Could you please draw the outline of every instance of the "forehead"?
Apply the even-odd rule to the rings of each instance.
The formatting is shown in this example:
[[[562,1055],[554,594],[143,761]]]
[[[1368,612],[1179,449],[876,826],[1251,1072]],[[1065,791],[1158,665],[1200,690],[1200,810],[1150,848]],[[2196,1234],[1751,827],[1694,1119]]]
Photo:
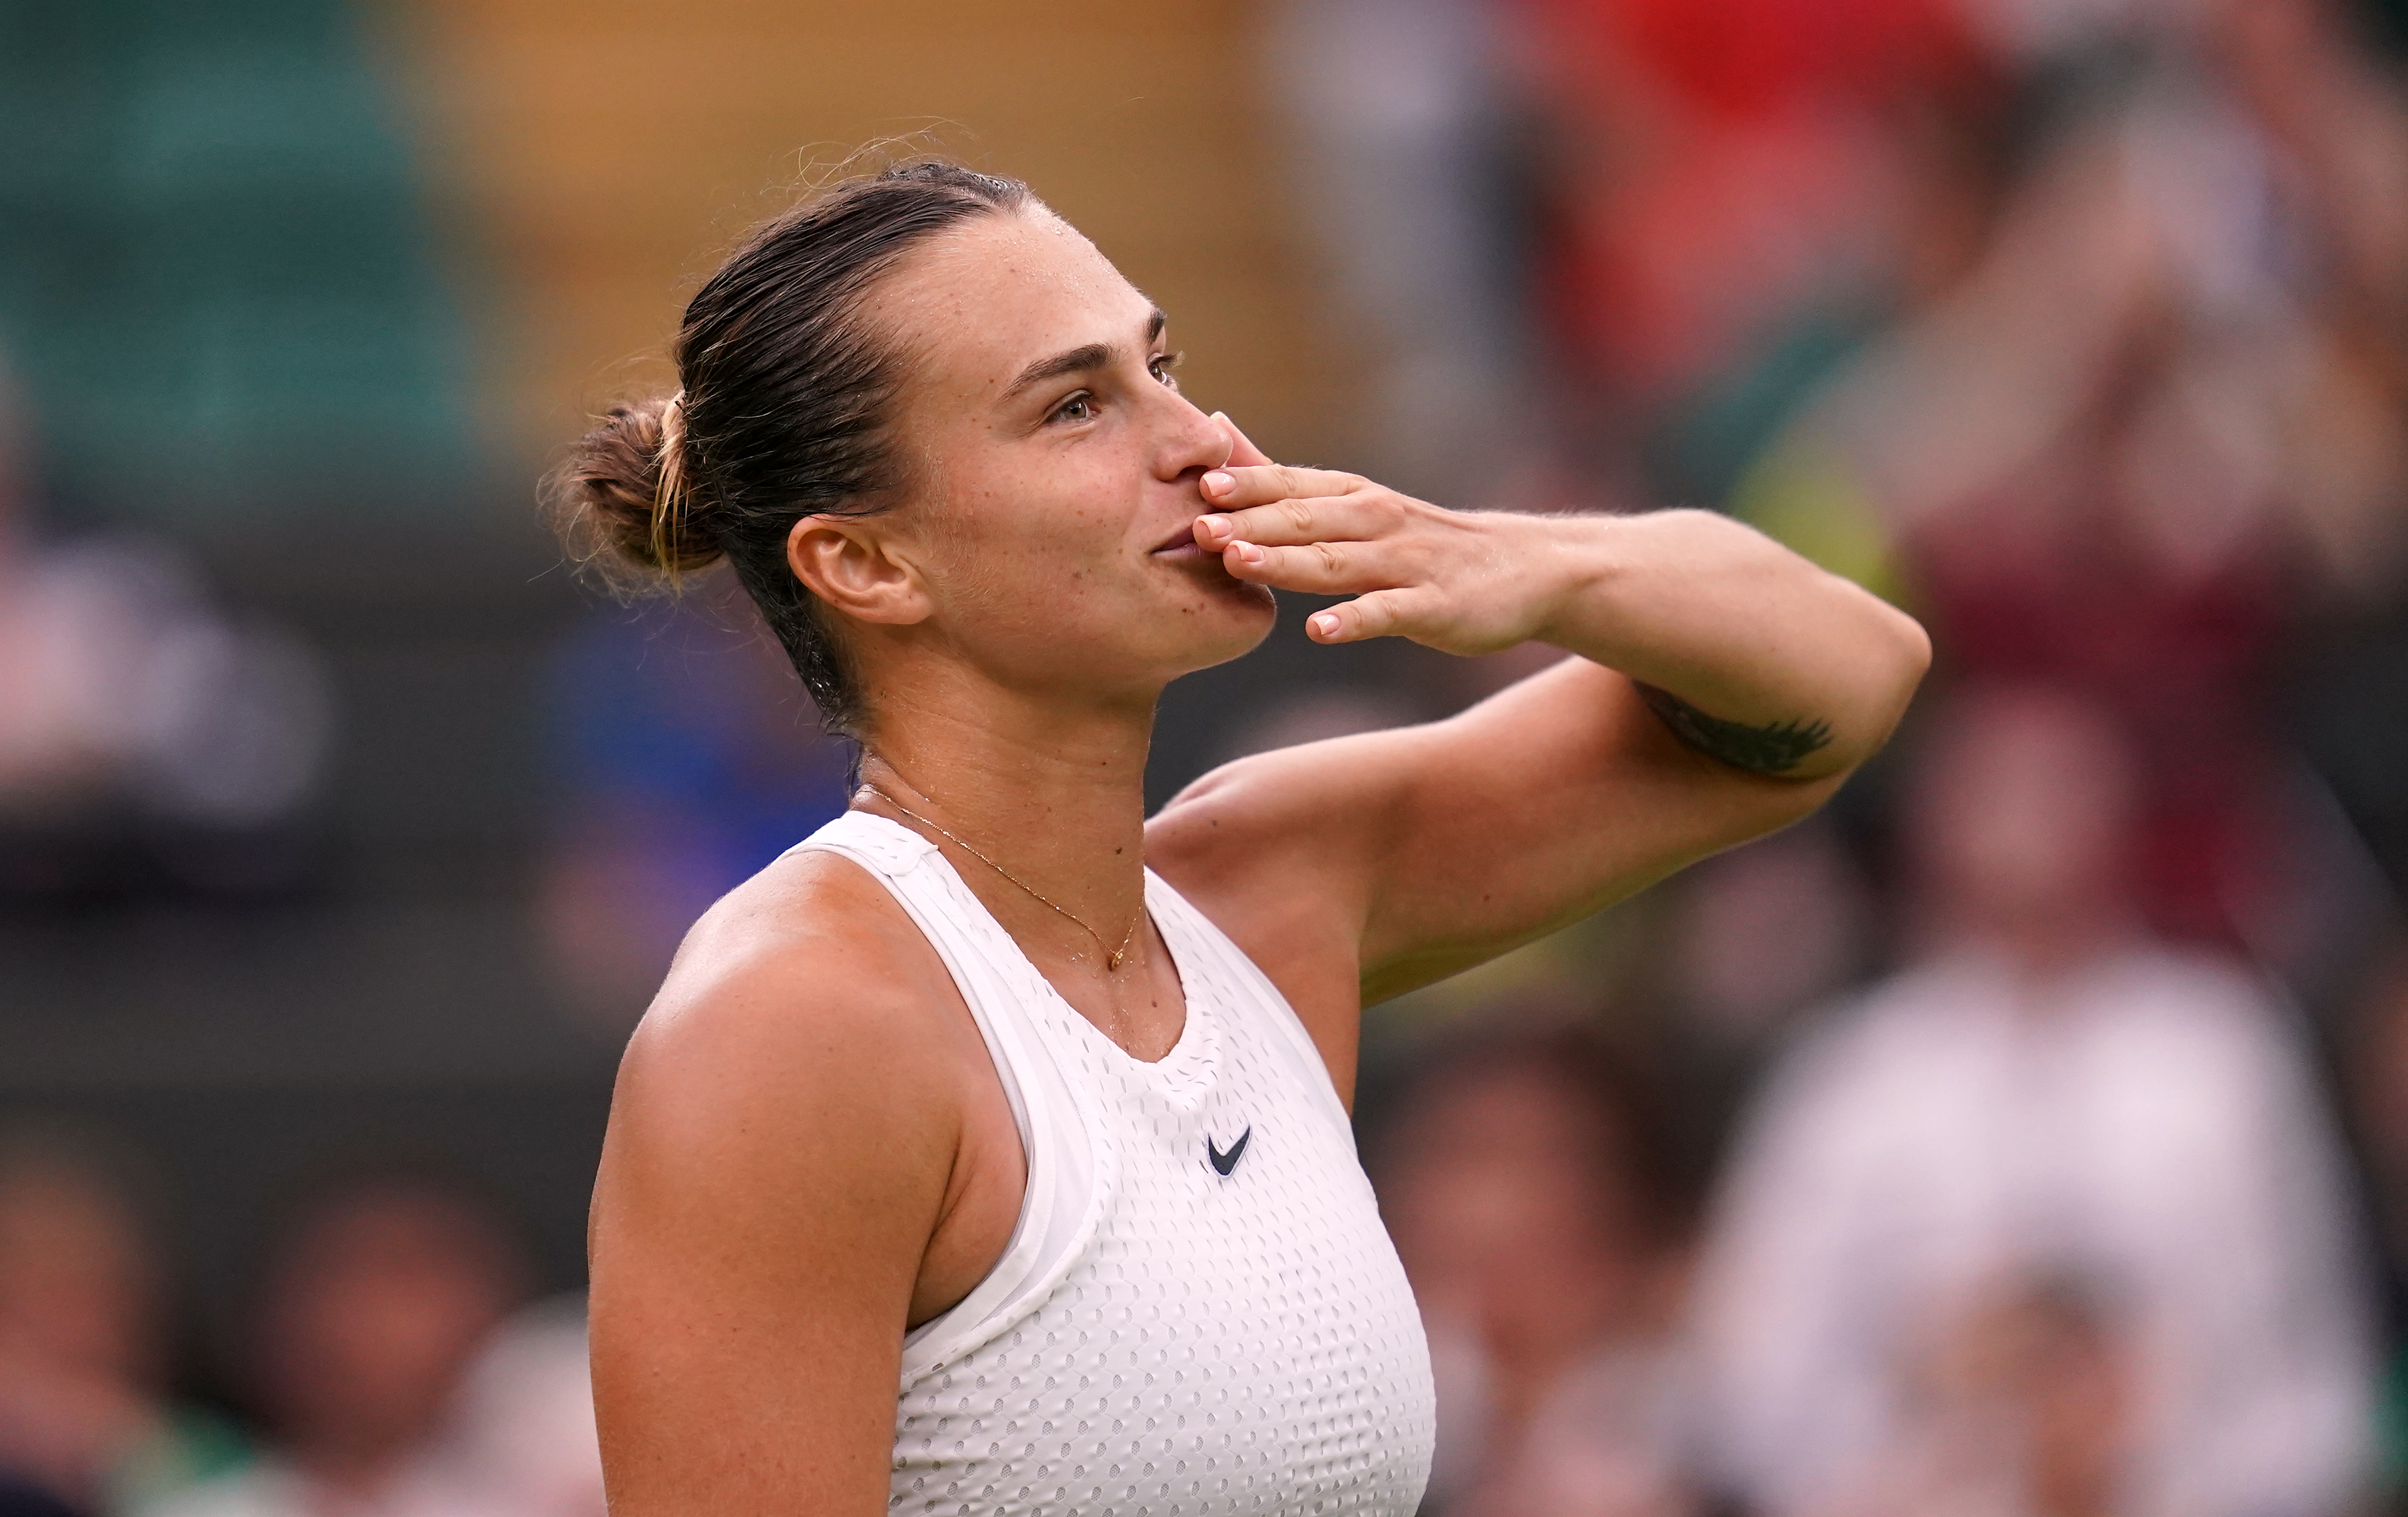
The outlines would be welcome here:
[[[1095,341],[1126,346],[1139,342],[1153,307],[1083,236],[1048,211],[983,215],[938,236],[915,251],[869,295],[865,314],[911,357],[918,375],[956,392],[1001,391],[1027,363]]]

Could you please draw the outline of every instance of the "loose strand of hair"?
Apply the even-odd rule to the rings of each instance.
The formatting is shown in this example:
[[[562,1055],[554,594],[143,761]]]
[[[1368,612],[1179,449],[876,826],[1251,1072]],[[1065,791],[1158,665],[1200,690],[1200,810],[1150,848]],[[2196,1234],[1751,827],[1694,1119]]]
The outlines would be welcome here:
[[[684,407],[685,392],[681,387],[665,403],[660,422],[661,438],[654,462],[660,479],[652,508],[652,544],[655,563],[674,586],[683,576],[681,546],[689,509],[683,443],[685,429]]]

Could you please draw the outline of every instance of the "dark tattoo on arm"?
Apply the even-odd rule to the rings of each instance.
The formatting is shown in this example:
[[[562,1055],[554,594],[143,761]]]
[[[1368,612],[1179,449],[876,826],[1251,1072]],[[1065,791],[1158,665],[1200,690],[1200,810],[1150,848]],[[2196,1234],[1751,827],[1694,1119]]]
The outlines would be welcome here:
[[[1786,774],[1830,741],[1830,729],[1824,721],[1789,721],[1759,727],[1714,717],[1662,689],[1634,680],[1647,706],[1685,745],[1701,753],[1744,770],[1770,776]]]

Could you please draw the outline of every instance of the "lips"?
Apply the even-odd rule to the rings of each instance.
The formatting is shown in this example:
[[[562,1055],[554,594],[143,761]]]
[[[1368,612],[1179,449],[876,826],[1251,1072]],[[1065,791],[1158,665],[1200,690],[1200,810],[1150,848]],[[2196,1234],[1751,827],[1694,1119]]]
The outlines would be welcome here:
[[[1152,551],[1155,554],[1174,552],[1183,549],[1192,549],[1196,547],[1194,533],[1194,521],[1190,518],[1181,529]]]

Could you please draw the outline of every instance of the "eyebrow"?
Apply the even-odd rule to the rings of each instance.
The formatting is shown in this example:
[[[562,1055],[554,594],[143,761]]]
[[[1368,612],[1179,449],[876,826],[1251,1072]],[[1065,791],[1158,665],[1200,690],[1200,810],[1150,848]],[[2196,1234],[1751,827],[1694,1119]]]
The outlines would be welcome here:
[[[1119,351],[1114,345],[1098,342],[1080,346],[1035,362],[1025,367],[1005,390],[1001,398],[1008,400],[1033,386],[1055,379],[1105,367],[1113,360]],[[1149,345],[1161,336],[1167,325],[1167,314],[1158,308],[1151,312],[1144,336]]]

